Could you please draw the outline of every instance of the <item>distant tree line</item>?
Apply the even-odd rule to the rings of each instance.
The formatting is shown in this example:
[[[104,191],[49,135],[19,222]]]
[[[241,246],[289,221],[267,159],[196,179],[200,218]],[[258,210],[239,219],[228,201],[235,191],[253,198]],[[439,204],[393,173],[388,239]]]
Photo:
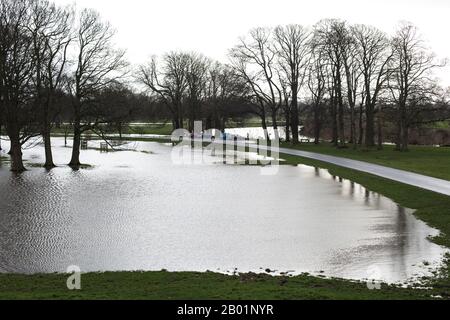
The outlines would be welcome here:
[[[186,126],[191,130],[194,120],[205,120],[206,127],[224,128],[228,113],[249,112],[260,117],[262,127],[266,129],[269,122],[277,130],[281,122],[285,128],[287,141],[299,143],[299,127],[304,126],[312,127],[315,143],[319,143],[325,129],[331,129],[331,142],[337,147],[358,146],[382,148],[386,126],[396,127],[396,131],[391,140],[396,143],[396,150],[408,151],[409,132],[411,128],[426,123],[449,120],[450,116],[448,104],[448,89],[440,87],[432,72],[446,65],[446,60],[439,61],[420,36],[416,27],[409,23],[402,23],[391,37],[374,27],[365,25],[351,25],[344,21],[326,18],[310,28],[299,25],[280,26],[273,28],[256,28],[240,39],[238,44],[229,51],[230,63],[225,65],[212,61],[197,53],[172,52],[164,55],[160,61],[155,57],[146,65],[139,67],[136,79],[147,88],[149,93],[170,110],[174,128]]]
[[[446,61],[438,61],[412,24],[402,23],[391,37],[374,27],[363,25],[351,25],[345,21],[330,19],[320,21],[311,28],[295,25],[253,29],[229,51],[229,64],[220,63],[195,52],[169,52],[160,57],[152,57],[147,64],[133,67],[125,60],[125,51],[116,48],[114,41],[115,30],[92,9],[77,10],[72,6],[60,7],[48,0],[0,0],[0,136],[3,128],[10,141],[11,169],[18,172],[23,171],[22,146],[35,137],[42,137],[45,148],[45,168],[54,168],[50,136],[56,127],[69,127],[73,136],[71,166],[78,168],[81,139],[84,132],[93,132],[106,139],[105,132],[112,130],[121,133],[124,126],[134,120],[169,120],[175,128],[193,129],[195,120],[203,120],[205,129],[214,128],[224,130],[229,119],[251,115],[259,116],[263,128],[285,126],[287,140],[298,144],[300,127],[310,128],[316,144],[325,136],[324,131],[331,131],[330,141],[337,147],[382,147],[387,126],[396,129],[392,139],[399,151],[407,151],[410,129],[423,124],[449,120],[448,91],[440,87],[432,72],[445,65]]]

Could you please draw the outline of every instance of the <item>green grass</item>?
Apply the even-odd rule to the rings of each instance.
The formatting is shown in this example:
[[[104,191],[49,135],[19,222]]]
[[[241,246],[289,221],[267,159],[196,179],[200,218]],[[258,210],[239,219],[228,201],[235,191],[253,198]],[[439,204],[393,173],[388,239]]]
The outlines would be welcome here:
[[[318,145],[310,144],[301,144],[294,146],[288,143],[282,143],[282,147],[293,148],[305,151],[315,152],[330,155],[359,160],[382,165],[394,168],[405,170],[430,176],[443,179],[450,180],[450,148],[443,147],[421,146],[410,146],[410,151],[406,152],[399,152],[394,150],[394,146],[385,145],[383,150],[371,149],[371,150],[347,148],[343,149],[338,149],[327,143],[322,143]]]
[[[145,125],[133,126],[124,128],[123,133],[124,134],[145,134],[166,135],[171,135],[173,131],[173,127],[172,124],[147,124]]]
[[[122,134],[145,134],[166,135],[170,135],[173,131],[172,124],[168,123],[164,124],[154,124],[148,123],[150,124],[137,125],[129,126],[125,125],[122,130]],[[64,128],[56,128],[56,127],[52,129],[52,135],[57,136],[64,136],[65,130]],[[94,137],[96,135],[92,132],[88,131],[83,134],[90,134]],[[73,130],[70,128],[68,131],[69,136],[72,136]],[[118,134],[118,131],[115,129],[108,133]]]
[[[0,156],[0,166],[2,163],[6,163],[5,164],[10,162],[10,159],[9,158],[4,156]]]
[[[368,290],[366,283],[346,281],[337,279],[326,279],[304,275],[293,277],[273,277],[269,275],[246,274],[231,276],[208,272],[204,273],[182,272],[174,273],[162,271],[158,272],[114,272],[81,274],[81,290],[69,291],[66,286],[67,275],[60,274],[40,275],[10,275],[0,274],[0,299],[145,299],[156,300],[199,299],[244,299],[253,300],[276,299],[430,299],[430,291],[417,289],[402,289],[392,286],[382,285],[381,290]]]
[[[438,122],[427,125],[428,128],[437,129],[450,129],[450,121],[441,121],[439,122]]]

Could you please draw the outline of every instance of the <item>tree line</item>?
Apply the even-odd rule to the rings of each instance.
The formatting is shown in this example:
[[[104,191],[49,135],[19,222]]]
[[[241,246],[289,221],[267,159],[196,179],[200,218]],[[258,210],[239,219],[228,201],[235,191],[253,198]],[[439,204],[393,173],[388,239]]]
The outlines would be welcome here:
[[[78,167],[82,134],[88,131],[104,137],[105,128],[116,128],[121,131],[122,125],[134,117],[158,119],[169,118],[174,129],[185,128],[192,130],[196,120],[203,120],[206,129],[213,128],[224,130],[228,119],[251,114],[258,116],[264,129],[270,124],[276,129],[284,125],[287,141],[299,143],[299,127],[312,127],[315,142],[319,143],[324,130],[330,130],[332,143],[337,147],[353,146],[382,147],[384,128],[390,123],[395,129],[394,139],[398,150],[408,150],[408,133],[411,127],[424,123],[449,119],[448,92],[440,86],[432,73],[447,62],[438,60],[412,24],[403,22],[391,37],[372,26],[351,24],[337,19],[321,20],[311,28],[298,25],[291,25],[252,29],[229,51],[229,63],[222,63],[195,52],[170,52],[160,57],[153,57],[144,65],[132,66],[126,61],[125,51],[117,48],[114,42],[115,30],[92,9],[77,10],[74,6],[58,6],[48,0],[0,0],[0,132],[4,126],[10,141],[11,169],[18,172],[23,171],[22,146],[35,137],[42,137],[45,149],[45,168],[54,168],[51,141],[52,128],[69,122],[73,137],[71,166]]]

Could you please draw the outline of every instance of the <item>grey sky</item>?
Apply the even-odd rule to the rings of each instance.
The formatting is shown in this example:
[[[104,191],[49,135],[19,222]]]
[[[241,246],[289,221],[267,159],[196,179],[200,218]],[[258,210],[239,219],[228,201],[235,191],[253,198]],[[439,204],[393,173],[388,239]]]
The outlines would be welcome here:
[[[144,63],[150,55],[163,53],[172,50],[193,50],[201,52],[212,58],[227,62],[227,50],[235,45],[239,36],[243,35],[250,29],[257,26],[275,26],[279,24],[296,23],[309,26],[324,18],[338,18],[345,19],[352,23],[364,23],[373,25],[392,35],[399,21],[404,20],[413,22],[420,28],[422,35],[440,58],[450,57],[450,1],[446,0],[298,0],[126,0],[55,0],[59,4],[70,4],[76,2],[78,7],[87,7],[97,9],[104,18],[111,22],[118,31],[117,44],[121,47],[127,49],[128,59],[133,63]],[[450,86],[450,67],[446,67],[438,75],[446,86]]]

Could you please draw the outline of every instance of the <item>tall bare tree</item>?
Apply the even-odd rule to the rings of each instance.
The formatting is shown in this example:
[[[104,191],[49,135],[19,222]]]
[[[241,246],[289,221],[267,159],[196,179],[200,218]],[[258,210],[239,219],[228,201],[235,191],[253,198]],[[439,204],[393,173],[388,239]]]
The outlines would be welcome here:
[[[81,12],[76,32],[76,69],[69,82],[69,88],[73,97],[73,119],[74,135],[72,153],[72,157],[69,165],[77,168],[80,164],[79,156],[80,150],[81,136],[83,132],[97,127],[102,121],[102,113],[93,102],[96,94],[109,85],[123,78],[126,73],[127,64],[124,58],[125,52],[122,50],[115,50],[113,44],[113,39],[115,32],[109,23],[103,22],[96,11],[90,9],[86,9]]]
[[[343,93],[345,77],[345,72],[344,53],[348,43],[346,22],[334,19],[328,19],[320,21],[315,27],[314,32],[315,46],[322,46],[321,50],[326,53],[326,57],[328,61],[330,78],[329,87],[333,121],[333,143],[337,146],[344,147],[346,142],[345,135],[345,118],[344,93]]]
[[[309,62],[310,52],[310,45],[309,43],[311,34],[309,30],[300,25],[289,25],[285,26],[279,26],[274,29],[275,49],[278,56],[279,65],[283,73],[290,90],[290,117],[288,112],[286,122],[290,122],[294,144],[298,143],[299,139],[299,116],[298,103],[299,99],[298,94],[304,83],[307,72],[307,66]]]
[[[327,62],[324,58],[324,53],[320,49],[322,48],[319,46],[314,46],[313,44],[311,54],[311,61],[308,68],[308,72],[307,83],[309,91],[310,91],[314,116],[314,143],[319,144],[320,139],[320,135],[323,123],[324,112],[322,106],[326,94],[327,82],[327,72],[326,74],[327,66]]]
[[[210,66],[207,87],[207,104],[210,108],[209,115],[207,118],[207,129],[213,128],[220,129],[223,133],[228,116],[233,112],[233,107],[244,103],[248,93],[248,88],[246,84],[239,75],[235,73],[233,69],[229,66],[216,62]]]
[[[350,137],[349,142],[353,144],[355,149],[357,144],[356,133],[356,105],[358,96],[360,93],[360,79],[362,74],[359,61],[357,58],[358,43],[354,38],[350,28],[346,26],[340,30],[342,32],[341,37],[341,47],[346,83],[346,98],[350,114]]]
[[[362,75],[364,103],[366,116],[365,143],[366,147],[371,147],[375,146],[375,114],[380,95],[385,87],[386,82],[389,77],[389,63],[392,58],[392,54],[387,36],[376,28],[364,25],[357,25],[352,27],[352,33],[356,43],[356,59],[358,60]]]
[[[188,66],[186,71],[187,89],[187,100],[189,107],[189,129],[192,133],[194,129],[194,121],[202,119],[202,105],[206,92],[207,79],[210,62],[207,58],[200,54],[189,53]]]
[[[250,31],[248,38],[240,38],[240,44],[231,50],[230,54],[233,60],[233,64],[252,89],[254,96],[260,107],[261,115],[265,117],[265,106],[271,112],[272,123],[276,133],[278,128],[277,119],[277,114],[282,105],[283,97],[281,88],[278,82],[279,79],[276,71],[277,57],[277,50],[273,47],[272,30],[265,28],[255,28]]]
[[[36,121],[31,102],[32,93],[31,90],[31,78],[34,68],[32,40],[28,27],[31,19],[30,10],[30,2],[25,0],[2,0],[0,4],[0,96],[1,109],[4,113],[7,132],[11,143],[10,152],[12,162],[11,171],[20,172],[25,170],[22,158],[22,145],[27,142],[30,138],[36,135],[35,125]]]
[[[33,58],[35,65],[34,77],[33,78],[36,92],[35,103],[36,108],[39,115],[40,131],[44,140],[45,154],[45,167],[49,169],[54,167],[51,145],[51,130],[52,124],[57,116],[58,110],[55,106],[54,100],[58,90],[63,90],[66,68],[68,62],[67,55],[69,46],[72,40],[72,25],[74,12],[72,8],[64,8],[58,7],[46,0],[33,0],[31,6],[31,19],[29,28],[33,43]]]
[[[393,57],[391,66],[392,70],[392,76],[389,83],[389,88],[393,99],[397,108],[397,137],[396,146],[398,151],[407,151],[409,140],[409,129],[411,124],[417,116],[420,109],[430,101],[436,93],[436,84],[432,77],[433,70],[446,64],[446,61],[438,62],[434,54],[427,48],[416,27],[409,23],[402,23],[396,33],[392,41]]]
[[[234,72],[244,81],[246,85],[249,89],[248,101],[252,108],[253,112],[260,117],[261,121],[261,125],[264,131],[267,132],[267,107],[265,99],[263,98],[264,94],[262,89],[259,83],[259,78],[257,72],[250,70],[249,64],[246,58],[240,55],[234,55],[232,52],[232,64]]]
[[[183,99],[188,88],[187,75],[187,71],[189,64],[189,55],[182,52],[172,52],[165,55],[163,59],[163,65],[159,66],[155,57],[146,65],[141,65],[135,78],[141,83],[169,109],[172,116],[173,129],[184,128],[184,120]]]

